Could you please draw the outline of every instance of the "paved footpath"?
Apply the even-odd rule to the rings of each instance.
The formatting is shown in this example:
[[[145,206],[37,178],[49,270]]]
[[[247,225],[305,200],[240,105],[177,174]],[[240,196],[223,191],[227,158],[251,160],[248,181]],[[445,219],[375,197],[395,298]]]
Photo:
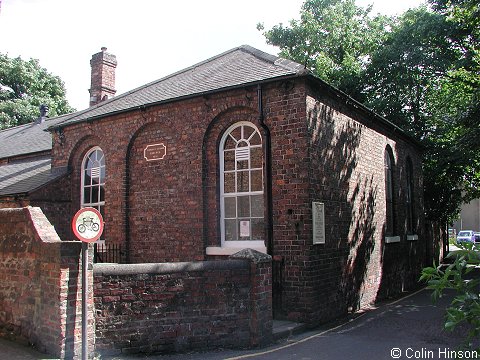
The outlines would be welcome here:
[[[305,360],[340,359],[344,360],[419,359],[454,359],[454,352],[463,339],[462,331],[448,332],[443,331],[443,319],[446,306],[450,303],[453,293],[449,293],[436,304],[431,303],[430,290],[421,290],[399,300],[382,304],[375,308],[367,311],[354,319],[325,328],[302,333],[283,340],[268,348],[246,351],[221,350],[211,352],[170,355],[159,355],[147,357],[121,356],[101,359],[118,360],[129,360],[145,358],[160,360],[218,360],[222,359],[235,360],[245,359],[260,360],[288,360],[292,359]],[[50,359],[31,350],[0,339],[0,359]],[[463,354],[463,358],[470,358],[473,352]]]

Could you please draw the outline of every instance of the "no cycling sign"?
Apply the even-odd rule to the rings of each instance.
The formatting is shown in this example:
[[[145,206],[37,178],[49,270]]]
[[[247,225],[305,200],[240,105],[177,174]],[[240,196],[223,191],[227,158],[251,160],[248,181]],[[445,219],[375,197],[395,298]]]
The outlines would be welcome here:
[[[82,353],[82,360],[88,360],[88,310],[87,306],[88,302],[88,278],[87,274],[88,260],[88,250],[89,244],[99,239],[103,231],[104,225],[102,216],[98,210],[93,208],[81,208],[74,216],[72,220],[72,230],[77,238],[82,241],[82,259],[81,263],[82,273]]]
[[[87,242],[88,243],[97,241],[100,237],[103,231],[104,224],[102,216],[98,210],[93,208],[81,208],[75,215],[72,221],[72,229],[76,237],[83,242]]]

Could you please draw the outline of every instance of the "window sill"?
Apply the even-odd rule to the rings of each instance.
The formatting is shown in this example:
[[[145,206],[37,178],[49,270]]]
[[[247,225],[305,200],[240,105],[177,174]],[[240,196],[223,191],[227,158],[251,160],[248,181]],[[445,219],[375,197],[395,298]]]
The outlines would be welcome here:
[[[396,243],[400,242],[400,236],[385,236],[385,243]]]
[[[233,255],[234,254],[240,251],[245,248],[249,248],[265,254],[267,253],[267,250],[265,246],[248,246],[245,244],[247,246],[242,247],[207,247],[206,250],[206,255],[227,256]]]
[[[417,241],[418,239],[418,235],[407,235],[407,241]]]

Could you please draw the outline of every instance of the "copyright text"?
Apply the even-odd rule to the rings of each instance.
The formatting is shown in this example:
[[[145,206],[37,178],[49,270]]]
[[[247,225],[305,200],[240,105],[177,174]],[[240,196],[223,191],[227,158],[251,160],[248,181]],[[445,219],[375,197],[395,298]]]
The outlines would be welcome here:
[[[437,350],[433,350],[425,348],[416,349],[408,347],[404,349],[396,348],[392,348],[390,352],[391,359],[476,359],[480,358],[479,352],[475,350],[453,350],[449,348],[438,348]]]

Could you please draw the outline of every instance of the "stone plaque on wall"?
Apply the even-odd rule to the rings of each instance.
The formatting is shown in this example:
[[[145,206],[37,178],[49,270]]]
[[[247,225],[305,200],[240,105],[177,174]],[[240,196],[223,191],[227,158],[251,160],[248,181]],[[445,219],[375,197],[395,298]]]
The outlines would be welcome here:
[[[312,202],[312,212],[313,234],[313,244],[325,244],[325,214],[324,203],[318,202]]]
[[[161,160],[165,157],[166,153],[166,146],[162,143],[158,143],[160,144],[155,144],[147,145],[145,149],[144,150],[144,158],[148,161],[152,161]]]

